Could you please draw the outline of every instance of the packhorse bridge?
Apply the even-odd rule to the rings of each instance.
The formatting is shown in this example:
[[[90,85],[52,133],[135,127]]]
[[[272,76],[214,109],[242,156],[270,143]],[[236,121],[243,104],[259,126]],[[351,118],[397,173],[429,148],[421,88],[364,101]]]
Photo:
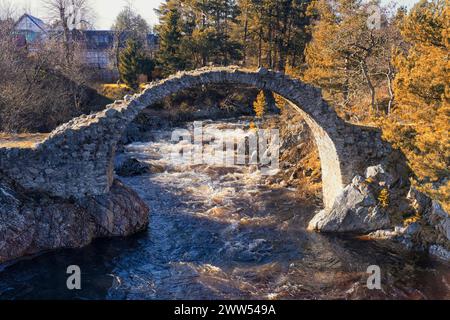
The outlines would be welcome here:
[[[263,69],[253,71],[232,67],[211,67],[188,72],[181,72],[164,80],[150,83],[143,92],[108,105],[106,109],[95,114],[78,117],[54,130],[47,139],[38,144],[32,149],[0,148],[0,172],[14,181],[27,190],[46,193],[50,195],[67,199],[79,199],[108,193],[114,181],[114,160],[116,146],[126,128],[142,110],[163,99],[182,90],[214,84],[251,86],[258,89],[271,91],[283,97],[304,117],[311,129],[319,152],[322,170],[324,203],[326,208],[330,208],[339,194],[356,174],[360,174],[369,166],[377,163],[391,150],[382,142],[380,131],[345,123],[323,99],[320,90],[283,74]]]

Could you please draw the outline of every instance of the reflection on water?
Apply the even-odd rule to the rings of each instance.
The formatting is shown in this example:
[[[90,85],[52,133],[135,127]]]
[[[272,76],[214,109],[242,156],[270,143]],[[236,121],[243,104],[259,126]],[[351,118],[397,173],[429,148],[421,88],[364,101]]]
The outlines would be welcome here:
[[[78,250],[60,250],[4,267],[0,274],[0,299],[7,299],[188,299],[329,299],[342,298],[355,299],[370,298],[397,299],[450,298],[450,276],[448,266],[431,261],[425,256],[406,253],[382,243],[362,241],[349,237],[329,236],[305,232],[305,227],[316,209],[298,201],[294,190],[281,188],[274,189],[267,185],[256,167],[227,167],[202,165],[172,164],[169,158],[173,145],[169,142],[170,132],[154,132],[154,142],[129,145],[127,154],[118,157],[119,162],[125,157],[134,157],[151,163],[159,173],[123,179],[125,183],[134,188],[149,205],[152,211],[149,231],[125,239],[99,240],[89,247]],[[66,289],[66,267],[74,264],[80,266],[82,271],[82,291],[70,291]],[[367,269],[369,265],[380,265],[382,272],[382,291],[366,289]],[[214,122],[208,125],[215,128],[231,127],[232,123]]]

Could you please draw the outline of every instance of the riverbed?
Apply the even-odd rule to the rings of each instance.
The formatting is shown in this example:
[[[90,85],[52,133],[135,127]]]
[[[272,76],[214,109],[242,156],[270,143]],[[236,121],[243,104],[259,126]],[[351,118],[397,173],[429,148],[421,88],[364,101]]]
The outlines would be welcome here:
[[[267,178],[256,165],[193,164],[176,162],[170,157],[176,142],[170,141],[173,129],[151,131],[151,141],[134,143],[125,147],[125,154],[118,155],[117,162],[133,157],[149,164],[154,168],[153,173],[119,179],[136,191],[151,209],[148,231],[128,238],[102,239],[83,249],[58,250],[3,266],[0,270],[0,299],[321,299],[450,299],[450,274],[448,266],[420,253],[412,253],[386,242],[359,240],[355,237],[319,234],[306,231],[307,223],[319,208],[298,199],[295,189],[267,184]],[[66,286],[68,265],[79,265],[82,275],[82,289],[70,291]],[[209,129],[217,131],[249,126],[245,120],[210,121],[205,124]],[[381,270],[381,290],[367,289],[368,267],[376,264]],[[192,129],[191,123],[183,129]]]

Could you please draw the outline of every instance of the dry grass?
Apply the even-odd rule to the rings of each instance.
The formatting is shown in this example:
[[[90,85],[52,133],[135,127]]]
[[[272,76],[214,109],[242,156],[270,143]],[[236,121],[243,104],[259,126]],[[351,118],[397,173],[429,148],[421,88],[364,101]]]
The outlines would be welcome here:
[[[14,134],[0,133],[0,148],[32,148],[39,142],[43,141],[49,134],[41,134],[43,133],[35,134]]]
[[[122,99],[127,95],[131,95],[135,93],[133,89],[124,84],[103,84],[98,88],[98,92],[102,95],[110,99],[114,100],[118,100]],[[146,85],[145,83],[140,85],[140,90],[144,89]]]

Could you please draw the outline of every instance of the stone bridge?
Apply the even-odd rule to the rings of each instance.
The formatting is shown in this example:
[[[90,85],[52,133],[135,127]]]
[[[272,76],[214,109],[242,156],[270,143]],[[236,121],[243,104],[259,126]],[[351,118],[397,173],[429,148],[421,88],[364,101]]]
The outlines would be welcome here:
[[[262,69],[253,71],[232,67],[218,68],[214,67],[179,73],[164,80],[150,83],[143,92],[116,102],[99,113],[78,117],[54,130],[48,138],[31,149],[0,148],[0,172],[13,180],[27,190],[41,192],[67,199],[76,199],[108,193],[114,180],[114,167],[113,162],[116,146],[126,128],[142,110],[163,99],[182,90],[214,84],[251,86],[258,89],[271,91],[285,98],[304,117],[311,128],[319,151],[323,177],[324,206],[329,209],[337,196],[356,174],[361,174],[368,166],[378,163],[390,150],[382,141],[378,130],[349,124],[340,119],[335,112],[323,99],[319,89],[282,74]]]

